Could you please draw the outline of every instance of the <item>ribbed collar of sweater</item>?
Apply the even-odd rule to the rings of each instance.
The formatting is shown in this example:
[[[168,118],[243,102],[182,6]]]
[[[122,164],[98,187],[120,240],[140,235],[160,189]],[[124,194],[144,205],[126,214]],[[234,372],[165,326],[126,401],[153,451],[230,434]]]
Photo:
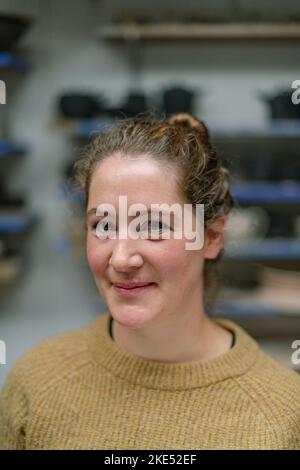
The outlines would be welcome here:
[[[148,388],[164,390],[182,390],[202,387],[245,374],[254,364],[258,358],[260,351],[256,341],[234,322],[228,319],[214,318],[214,321],[235,333],[235,345],[223,355],[201,362],[165,363],[148,359],[129,353],[115,343],[109,334],[109,326],[110,312],[105,312],[91,323],[89,329],[88,344],[94,360],[115,376],[133,384]]]

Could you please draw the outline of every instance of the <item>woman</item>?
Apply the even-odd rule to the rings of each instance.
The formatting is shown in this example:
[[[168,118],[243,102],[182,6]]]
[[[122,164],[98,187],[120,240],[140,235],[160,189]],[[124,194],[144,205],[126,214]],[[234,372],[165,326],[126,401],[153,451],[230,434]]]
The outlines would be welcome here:
[[[228,173],[222,166],[211,143],[205,124],[190,115],[178,114],[166,121],[140,117],[124,120],[108,132],[92,141],[84,157],[76,163],[76,177],[86,194],[87,230],[87,258],[98,289],[107,305],[107,311],[86,327],[44,341],[23,356],[12,371],[2,392],[0,408],[0,442],[2,448],[13,449],[300,449],[300,379],[296,373],[283,367],[262,352],[255,341],[241,327],[229,320],[207,317],[207,307],[212,306],[216,290],[216,269],[223,249],[226,218],[234,202],[229,190]],[[154,203],[180,206],[204,204],[204,239],[200,249],[186,249],[189,232],[176,239],[175,214],[168,227],[154,212],[146,225],[139,224],[138,238],[118,236],[120,229],[111,212],[99,212],[99,204],[107,204],[118,212],[120,196],[126,196],[128,205],[143,204],[148,210]],[[193,210],[192,221],[195,226],[197,213]],[[165,230],[170,236],[162,238]]]

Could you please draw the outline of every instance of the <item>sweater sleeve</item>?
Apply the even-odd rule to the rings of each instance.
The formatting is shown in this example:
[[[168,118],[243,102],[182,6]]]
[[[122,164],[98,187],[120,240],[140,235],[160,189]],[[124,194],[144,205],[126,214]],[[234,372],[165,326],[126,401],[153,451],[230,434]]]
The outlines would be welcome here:
[[[25,449],[25,439],[27,410],[27,402],[22,379],[22,374],[19,367],[15,366],[14,368],[8,377],[0,395],[0,450],[20,450]]]

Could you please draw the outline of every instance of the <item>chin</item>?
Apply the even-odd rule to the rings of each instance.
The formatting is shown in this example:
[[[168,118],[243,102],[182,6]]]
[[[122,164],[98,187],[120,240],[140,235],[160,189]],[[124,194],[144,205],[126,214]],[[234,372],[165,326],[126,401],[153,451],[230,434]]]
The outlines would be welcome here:
[[[136,328],[141,328],[146,325],[150,323],[153,317],[153,313],[151,314],[151,308],[145,308],[134,305],[131,306],[127,305],[122,306],[120,305],[117,306],[115,305],[108,306],[109,310],[111,314],[115,321],[124,326],[135,329]]]

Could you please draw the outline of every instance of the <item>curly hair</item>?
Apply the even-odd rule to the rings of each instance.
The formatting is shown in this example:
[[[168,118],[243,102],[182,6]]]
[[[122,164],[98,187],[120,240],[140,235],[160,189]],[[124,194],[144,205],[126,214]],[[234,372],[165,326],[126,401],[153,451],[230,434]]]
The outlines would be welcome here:
[[[178,180],[176,182],[179,191],[186,201],[196,207],[196,204],[204,204],[204,228],[206,229],[221,216],[228,214],[235,204],[229,185],[230,176],[228,171],[223,165],[211,141],[208,130],[203,121],[187,113],[178,113],[167,118],[154,118],[149,114],[121,120],[109,130],[91,140],[85,149],[80,159],[74,163],[74,180],[84,192],[86,203],[88,202],[90,184],[92,176],[97,166],[105,159],[117,153],[124,157],[149,156],[160,163],[177,169]],[[224,250],[222,249],[216,259],[206,259],[204,263],[204,301],[207,306],[211,306],[217,295],[220,285],[220,263]]]

